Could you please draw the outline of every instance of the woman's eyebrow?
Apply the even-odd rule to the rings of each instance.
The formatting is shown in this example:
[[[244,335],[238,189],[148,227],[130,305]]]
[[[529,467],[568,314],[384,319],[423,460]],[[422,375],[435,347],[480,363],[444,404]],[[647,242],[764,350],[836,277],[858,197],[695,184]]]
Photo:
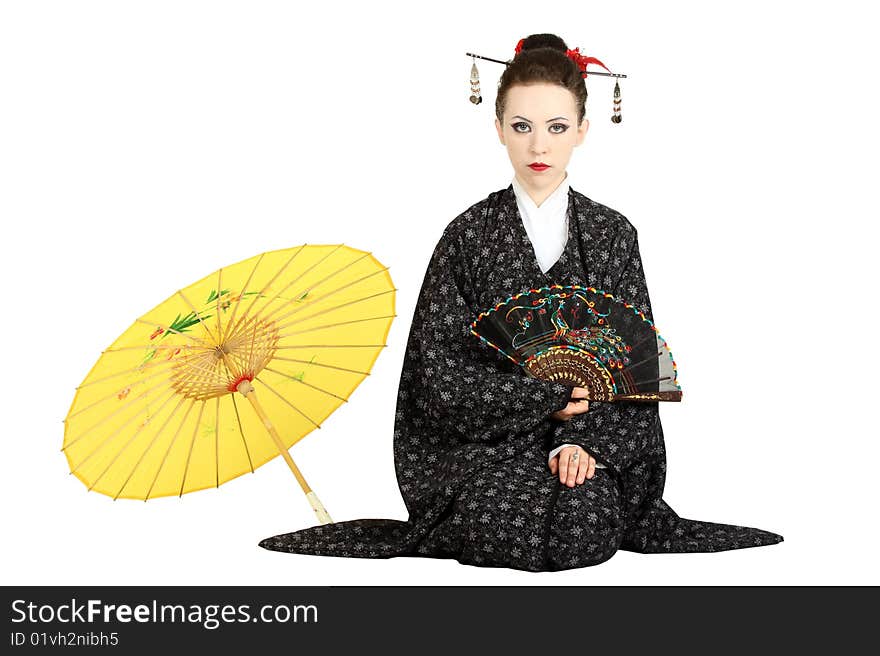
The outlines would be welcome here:
[[[565,117],[564,116],[560,116],[553,118],[549,119],[546,121],[547,123],[558,120],[564,120],[568,121],[569,120]],[[512,118],[518,118],[530,123],[531,123],[531,121],[523,116],[517,115]]]

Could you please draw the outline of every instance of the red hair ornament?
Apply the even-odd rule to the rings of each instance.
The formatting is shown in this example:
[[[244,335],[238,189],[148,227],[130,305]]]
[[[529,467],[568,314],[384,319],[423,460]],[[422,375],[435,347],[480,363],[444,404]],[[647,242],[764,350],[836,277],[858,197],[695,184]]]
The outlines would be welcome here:
[[[591,63],[601,66],[611,73],[610,69],[606,66],[601,61],[594,57],[583,55],[580,53],[579,48],[566,50],[566,56],[571,58],[586,77],[587,71],[587,65]],[[520,39],[515,48],[515,54],[519,54],[522,50],[522,46],[525,39]]]

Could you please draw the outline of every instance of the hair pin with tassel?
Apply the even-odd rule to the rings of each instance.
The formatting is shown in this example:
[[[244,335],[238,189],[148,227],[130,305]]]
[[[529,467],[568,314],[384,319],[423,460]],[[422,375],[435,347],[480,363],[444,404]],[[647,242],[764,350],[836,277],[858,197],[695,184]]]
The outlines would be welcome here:
[[[569,49],[565,54],[577,64],[584,78],[590,75],[597,75],[616,78],[614,90],[612,122],[618,124],[622,122],[621,105],[621,93],[619,83],[619,78],[627,78],[626,74],[614,73],[597,58],[580,54],[579,47],[573,50]],[[471,90],[470,101],[477,106],[483,101],[480,93],[479,74],[476,65],[476,58],[503,64],[509,65],[512,61],[504,61],[472,53],[465,53],[473,59],[470,80]],[[587,65],[591,63],[601,66],[608,72],[596,71],[587,71]],[[515,49],[516,55],[520,52],[524,39],[520,39]]]

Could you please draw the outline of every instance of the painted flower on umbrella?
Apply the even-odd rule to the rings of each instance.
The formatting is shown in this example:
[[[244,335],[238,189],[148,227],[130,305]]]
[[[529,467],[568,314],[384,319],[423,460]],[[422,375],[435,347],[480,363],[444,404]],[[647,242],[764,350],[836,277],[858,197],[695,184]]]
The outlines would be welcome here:
[[[210,311],[219,308],[225,313],[232,303],[247,295],[258,294],[258,292],[247,292],[240,294],[231,295],[229,288],[219,291],[211,289],[202,312],[191,311],[183,317],[179,313],[167,327],[157,326],[149,336],[151,342],[159,337],[163,339],[169,335],[188,332],[192,326],[211,317]],[[140,366],[142,366],[157,358],[158,353],[164,347],[159,346],[148,350]],[[170,352],[166,359],[170,359],[180,352],[180,348],[165,348]]]
[[[182,318],[179,313],[167,328],[159,326],[150,334],[150,341],[154,341],[157,337],[163,339],[171,334],[188,332],[191,326],[210,317],[210,313],[200,317],[196,312],[191,312]],[[173,347],[173,348],[158,346],[148,350],[141,364],[141,368],[145,365],[156,358],[159,351],[164,350],[169,351],[168,359],[180,352],[180,348]]]

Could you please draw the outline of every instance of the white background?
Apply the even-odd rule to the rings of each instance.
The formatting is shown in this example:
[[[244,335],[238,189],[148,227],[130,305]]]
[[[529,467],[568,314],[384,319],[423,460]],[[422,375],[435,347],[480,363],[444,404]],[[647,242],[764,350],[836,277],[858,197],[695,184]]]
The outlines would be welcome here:
[[[4,2],[0,11],[0,209],[3,227],[2,416],[2,583],[7,584],[527,584],[878,584],[877,461],[876,261],[878,109],[874,24],[858,2],[617,3],[579,2],[385,3],[175,2]],[[133,320],[184,286],[225,265],[271,250],[307,243],[340,243],[367,250],[389,267],[397,288],[397,317],[372,374],[322,426],[290,451],[335,520],[408,517],[393,474],[392,435],[397,385],[412,313],[428,260],[445,225],[468,206],[509,183],[513,171],[493,129],[495,90],[503,65],[478,60],[485,102],[469,103],[470,52],[508,60],[519,37],[552,31],[629,78],[621,82],[623,124],[611,124],[613,81],[597,76],[588,79],[590,131],[568,168],[574,189],[625,214],[637,228],[657,326],[675,354],[685,401],[661,406],[669,463],[665,498],[682,517],[761,527],[785,535],[780,545],[709,554],[644,555],[621,551],[601,566],[541,575],[423,558],[347,559],[273,553],[256,547],[261,538],[313,525],[313,513],[281,458],[216,489],[143,503],[91,494],[68,470],[61,448],[64,419],[76,388],[100,354]]]

